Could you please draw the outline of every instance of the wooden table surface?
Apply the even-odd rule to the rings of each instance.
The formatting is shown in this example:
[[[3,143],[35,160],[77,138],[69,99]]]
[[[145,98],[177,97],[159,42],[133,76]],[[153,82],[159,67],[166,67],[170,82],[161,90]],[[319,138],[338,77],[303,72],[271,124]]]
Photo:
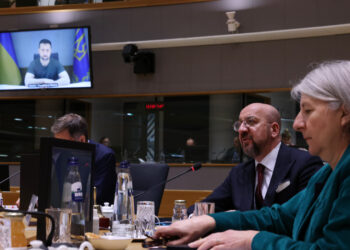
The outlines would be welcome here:
[[[136,242],[138,243],[131,243],[127,246],[126,250],[144,250],[147,249],[142,247],[142,243]]]

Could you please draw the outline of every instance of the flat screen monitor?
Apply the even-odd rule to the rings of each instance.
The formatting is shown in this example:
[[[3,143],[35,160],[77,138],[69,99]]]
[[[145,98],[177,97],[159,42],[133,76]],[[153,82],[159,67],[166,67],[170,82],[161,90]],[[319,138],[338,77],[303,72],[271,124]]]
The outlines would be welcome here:
[[[6,164],[0,164],[0,182],[1,182],[0,186],[0,190],[3,191],[10,191],[10,181],[9,175],[10,177],[9,166]],[[8,180],[5,179],[9,178]]]
[[[29,30],[5,31],[0,31],[0,90],[56,89],[73,88],[92,88],[92,71],[90,29],[89,27],[73,27],[71,28],[60,28]]]
[[[208,160],[208,148],[207,146],[203,146],[196,145],[192,146],[186,146],[185,149],[185,161],[188,162],[204,162]]]
[[[21,164],[21,202],[22,204],[22,196],[27,202],[31,197],[25,197],[32,195],[27,193],[30,189],[32,193],[38,194],[38,210],[43,212],[47,208],[53,207],[58,208],[62,208],[62,195],[64,180],[68,172],[68,161],[73,155],[78,159],[79,167],[79,172],[81,177],[84,201],[85,231],[91,231],[92,227],[93,186],[93,173],[95,158],[95,145],[87,143],[83,143],[52,138],[44,137],[40,139],[40,154],[23,157]],[[39,239],[45,239],[45,220],[38,220],[37,234]],[[22,178],[27,181],[22,182]],[[21,204],[21,209],[25,209]]]

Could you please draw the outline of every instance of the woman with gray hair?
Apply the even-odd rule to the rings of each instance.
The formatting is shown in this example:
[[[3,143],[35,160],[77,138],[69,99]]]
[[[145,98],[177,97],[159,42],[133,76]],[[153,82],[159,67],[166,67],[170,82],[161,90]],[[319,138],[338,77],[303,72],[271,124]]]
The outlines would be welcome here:
[[[350,124],[350,61],[335,61],[322,64],[311,72],[297,85],[292,89],[292,96],[300,101],[300,111],[293,124],[294,129],[302,133],[308,145],[311,154],[320,156],[327,164],[311,178],[307,187],[287,202],[282,205],[277,204],[254,211],[241,212],[237,211],[220,213],[196,217],[190,220],[177,222],[168,227],[158,229],[155,236],[168,238],[176,235],[181,238],[169,242],[169,244],[182,244],[190,242],[189,246],[200,249],[332,249],[350,249]],[[213,231],[219,233],[213,233],[206,237],[193,242],[200,237]]]

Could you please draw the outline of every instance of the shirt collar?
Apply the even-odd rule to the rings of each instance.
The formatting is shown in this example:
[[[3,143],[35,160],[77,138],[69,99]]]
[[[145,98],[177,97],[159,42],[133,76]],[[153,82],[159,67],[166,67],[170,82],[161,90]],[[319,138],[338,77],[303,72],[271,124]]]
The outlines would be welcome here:
[[[265,156],[261,162],[258,162],[255,159],[255,167],[256,167],[258,163],[260,163],[265,166],[265,167],[271,171],[275,170],[274,169],[278,154],[281,145],[281,141],[276,147],[271,150],[270,153]]]

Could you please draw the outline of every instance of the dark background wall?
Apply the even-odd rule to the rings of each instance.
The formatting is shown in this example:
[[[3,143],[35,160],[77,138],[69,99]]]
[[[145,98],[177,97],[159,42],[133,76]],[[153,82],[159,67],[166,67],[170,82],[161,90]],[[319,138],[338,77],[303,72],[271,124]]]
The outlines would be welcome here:
[[[225,91],[289,87],[307,72],[311,63],[333,59],[349,59],[349,47],[350,35],[339,35],[329,37],[287,40],[208,46],[156,49],[151,50],[156,53],[156,73],[152,75],[142,76],[133,73],[132,65],[124,63],[120,51],[93,52],[94,89],[77,90],[19,91],[1,92],[0,97],[17,96],[40,96],[129,95],[149,93],[167,93]],[[243,33],[347,23],[350,19],[347,12],[350,8],[350,1],[342,0],[243,0],[239,1],[225,0],[217,0],[208,2],[162,6],[90,11],[72,11],[0,16],[0,30],[44,28],[54,25],[61,27],[69,27],[77,25],[90,25],[92,32],[92,43],[120,42],[204,36],[228,34],[227,29],[225,11],[237,10],[236,18],[242,24],[238,32]]]

